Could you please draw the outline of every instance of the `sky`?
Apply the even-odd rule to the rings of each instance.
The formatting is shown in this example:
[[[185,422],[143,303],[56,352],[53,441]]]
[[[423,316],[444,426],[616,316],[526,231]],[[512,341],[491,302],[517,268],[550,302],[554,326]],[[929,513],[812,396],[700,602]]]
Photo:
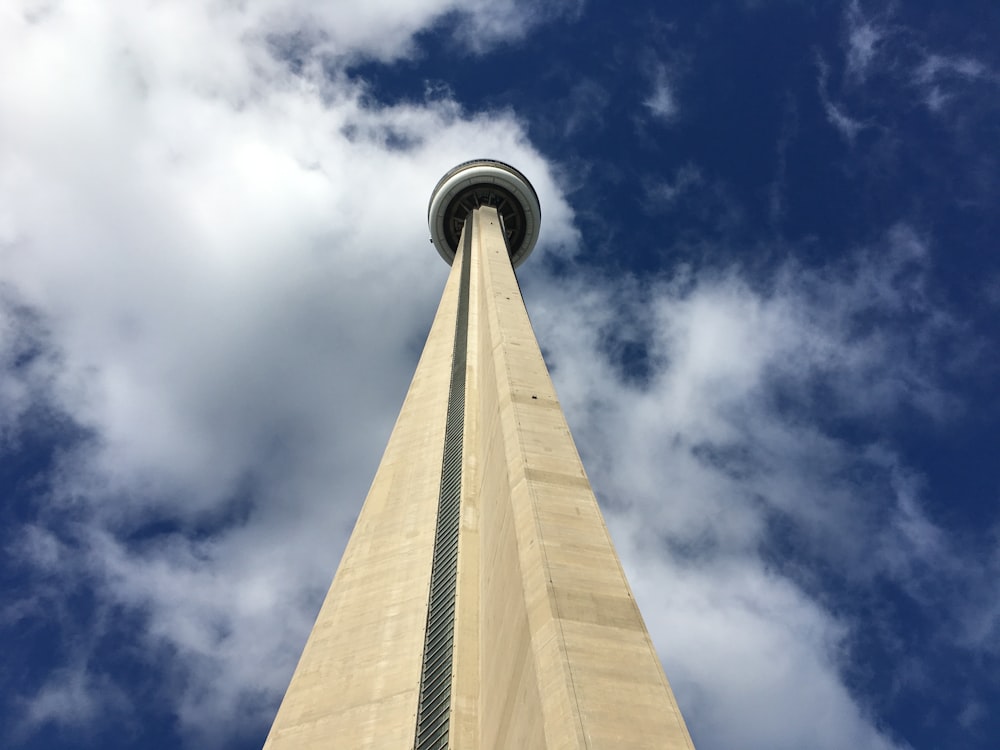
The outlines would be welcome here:
[[[441,174],[467,158],[501,158],[532,180],[543,206],[540,245],[518,272],[529,313],[612,536],[697,747],[701,750],[988,750],[1000,745],[1000,328],[1000,5],[986,1],[774,0],[683,2],[380,0],[317,3],[304,0],[7,0],[0,7],[0,733],[5,749],[260,748],[383,452],[449,271],[427,240],[426,200]]]

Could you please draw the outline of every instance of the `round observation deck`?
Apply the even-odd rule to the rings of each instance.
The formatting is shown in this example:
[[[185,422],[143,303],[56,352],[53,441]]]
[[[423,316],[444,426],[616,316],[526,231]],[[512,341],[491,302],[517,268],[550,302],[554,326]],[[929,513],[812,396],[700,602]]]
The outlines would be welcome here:
[[[450,265],[454,259],[463,227],[470,211],[481,206],[492,206],[498,211],[513,266],[518,267],[533,250],[538,237],[540,222],[540,205],[536,192],[524,175],[509,165],[496,160],[479,159],[461,163],[444,175],[432,192],[428,210],[428,224],[432,241],[443,259]]]

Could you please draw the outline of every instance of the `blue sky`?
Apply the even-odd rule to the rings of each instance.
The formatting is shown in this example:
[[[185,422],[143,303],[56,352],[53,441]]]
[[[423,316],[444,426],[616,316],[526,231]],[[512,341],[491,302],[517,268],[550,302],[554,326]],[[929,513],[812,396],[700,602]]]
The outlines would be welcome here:
[[[341,553],[408,384],[448,270],[427,242],[426,203],[436,179],[455,163],[485,155],[513,163],[533,181],[543,205],[542,241],[519,275],[537,334],[611,532],[699,749],[995,748],[1000,740],[1000,486],[997,381],[1000,374],[1000,164],[1000,7],[990,1],[957,3],[766,0],[705,3],[500,2],[475,8],[449,0],[374,0],[361,4],[258,0],[237,3],[11,0],[0,13],[0,637],[0,746],[27,748],[259,748]]]

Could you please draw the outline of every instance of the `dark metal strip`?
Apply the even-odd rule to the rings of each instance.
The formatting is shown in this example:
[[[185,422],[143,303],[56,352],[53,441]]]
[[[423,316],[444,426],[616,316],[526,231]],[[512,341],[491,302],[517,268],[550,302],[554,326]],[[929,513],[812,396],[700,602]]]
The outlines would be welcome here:
[[[472,220],[471,213],[466,223],[447,413],[429,598],[416,727],[415,750],[447,750],[452,681],[458,546],[460,516],[469,302]]]

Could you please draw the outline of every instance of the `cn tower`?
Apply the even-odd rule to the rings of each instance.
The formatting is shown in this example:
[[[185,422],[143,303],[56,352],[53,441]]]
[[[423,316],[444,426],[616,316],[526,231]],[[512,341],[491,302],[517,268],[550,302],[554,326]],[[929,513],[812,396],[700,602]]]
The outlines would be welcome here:
[[[541,212],[535,189],[517,169],[495,160],[473,160],[451,169],[434,187],[427,214],[432,243],[451,269],[438,310],[400,413],[342,559],[264,745],[265,750],[378,750],[693,749],[692,741],[623,572],[563,414],[528,317],[514,271],[527,259],[538,240]]]

